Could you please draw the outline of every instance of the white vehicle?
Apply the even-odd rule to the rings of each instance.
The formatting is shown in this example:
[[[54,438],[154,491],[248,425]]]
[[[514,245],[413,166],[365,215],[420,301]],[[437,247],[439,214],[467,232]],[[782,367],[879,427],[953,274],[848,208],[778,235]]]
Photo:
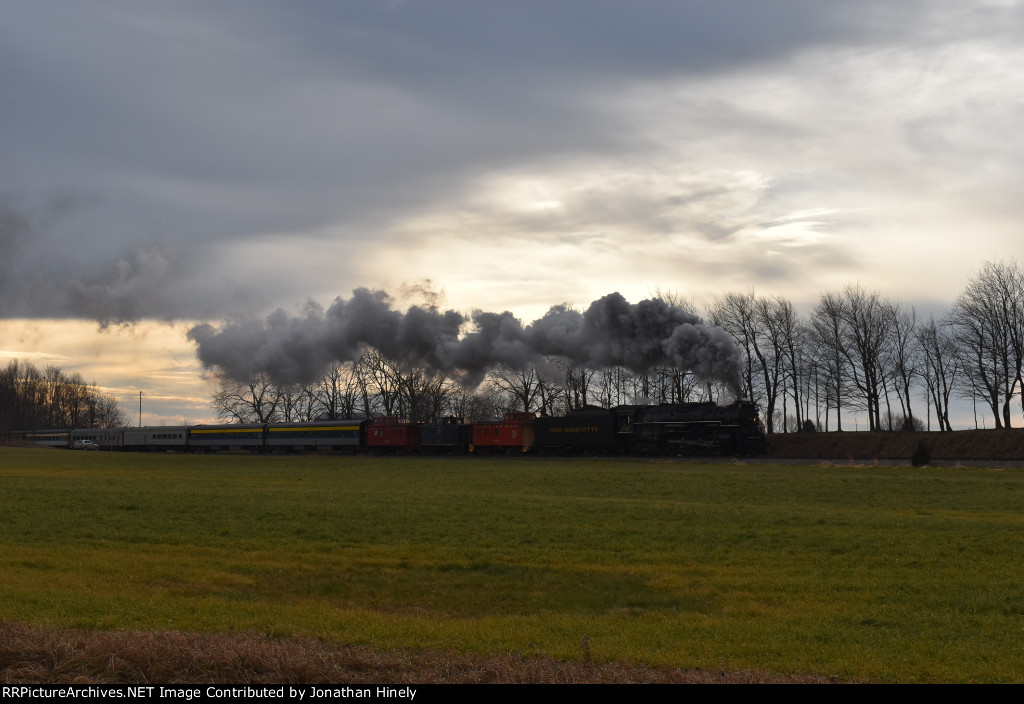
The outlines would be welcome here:
[[[93,441],[86,439],[81,440],[74,441],[73,449],[90,450],[99,450],[99,445]]]

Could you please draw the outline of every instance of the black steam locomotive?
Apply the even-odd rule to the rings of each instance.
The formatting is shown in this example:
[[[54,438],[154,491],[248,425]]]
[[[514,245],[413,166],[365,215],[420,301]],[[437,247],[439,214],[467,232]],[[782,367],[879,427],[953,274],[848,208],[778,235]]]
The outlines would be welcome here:
[[[589,406],[562,417],[540,418],[535,423],[534,447],[540,452],[557,453],[658,456],[713,455],[759,455],[765,452],[765,432],[755,405],[749,402],[737,402],[727,406],[719,406],[713,403],[693,403],[650,405],[624,405],[611,409]]]

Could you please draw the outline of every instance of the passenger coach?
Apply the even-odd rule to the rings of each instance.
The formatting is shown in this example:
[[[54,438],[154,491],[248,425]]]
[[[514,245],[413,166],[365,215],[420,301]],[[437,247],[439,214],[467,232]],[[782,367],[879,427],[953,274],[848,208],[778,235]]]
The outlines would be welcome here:
[[[207,452],[239,450],[261,451],[264,445],[265,426],[261,424],[226,424],[222,425],[200,425],[192,427],[188,434],[188,449]]]
[[[188,446],[189,426],[184,426],[148,427],[124,428],[123,449],[135,451],[185,451]]]
[[[362,445],[362,428],[364,420],[350,420],[323,421],[299,423],[278,423],[266,425],[266,446],[268,450],[297,451],[350,451],[354,453],[360,450]]]

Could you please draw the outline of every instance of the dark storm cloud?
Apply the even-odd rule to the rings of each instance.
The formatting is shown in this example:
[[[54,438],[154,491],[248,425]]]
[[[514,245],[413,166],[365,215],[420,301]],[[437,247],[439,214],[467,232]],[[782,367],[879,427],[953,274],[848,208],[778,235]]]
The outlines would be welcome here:
[[[263,319],[245,319],[216,327],[202,323],[188,332],[205,367],[239,381],[263,372],[278,382],[313,381],[331,361],[351,361],[359,356],[362,344],[373,346],[389,358],[456,374],[468,385],[478,385],[486,372],[497,367],[520,369],[544,364],[547,357],[558,357],[574,365],[593,368],[623,366],[638,372],[661,366],[672,366],[694,371],[699,377],[721,381],[737,392],[741,360],[740,351],[721,328],[705,326],[699,317],[658,298],[631,304],[616,292],[595,301],[582,313],[560,305],[525,327],[511,313],[473,312],[469,333],[459,336],[468,319],[460,313],[431,306],[414,306],[403,312],[392,309],[390,296],[382,292],[358,288],[349,300],[337,299],[326,312],[311,303],[299,316],[278,310]]]
[[[424,205],[450,198],[477,174],[533,155],[626,149],[629,137],[616,122],[594,111],[590,97],[625,79],[717,71],[785,55],[809,44],[839,40],[866,31],[838,10],[808,2],[502,2],[310,2],[143,3],[112,0],[80,5],[44,1],[0,4],[0,78],[3,166],[0,170],[0,193],[22,199],[21,209],[1,224],[8,264],[0,292],[15,302],[4,314],[94,316],[103,321],[222,314],[244,284],[245,255],[238,243],[280,232],[308,232],[344,221],[348,238]],[[31,204],[64,191],[92,204],[48,225]],[[265,300],[299,295],[298,271],[280,271],[262,283]],[[237,258],[211,262],[216,246],[234,250]]]
[[[816,0],[644,1],[581,0],[288,2],[265,0],[167,3],[109,0],[86,3],[0,1],[0,198],[13,205],[0,214],[0,242],[5,248],[0,288],[6,316],[90,316],[108,324],[144,318],[203,318],[243,312],[365,283],[361,263],[375,246],[415,244],[416,231],[402,226],[419,213],[461,208],[479,181],[506,170],[546,173],[566,159],[586,157],[656,173],[666,140],[695,150],[715,132],[732,137],[725,166],[679,163],[677,169],[718,173],[746,169],[759,153],[771,165],[800,151],[802,137],[818,128],[819,117],[730,105],[728,98],[694,99],[680,113],[690,121],[653,139],[647,131],[649,115],[615,103],[625,87],[660,86],[674,80],[705,81],[781,65],[808,51],[936,44],[966,34],[1014,44],[1022,22],[1019,7],[928,2],[823,3]],[[715,245],[733,238],[736,222],[676,215],[688,203],[670,200],[625,213],[635,226],[670,233],[685,227]],[[950,170],[960,172],[959,113],[935,127],[919,128],[918,143],[948,145]],[[46,214],[54,195],[67,193],[81,202],[57,219]],[[489,212],[491,231],[507,233],[517,222]],[[336,256],[338,264],[317,274],[302,261]],[[870,132],[851,152],[873,154]],[[853,175],[867,183],[873,163]],[[841,129],[821,128],[829,142]]]
[[[459,87],[474,81],[473,93],[493,78],[539,86],[564,83],[566,77],[587,79],[715,70],[787,54],[802,46],[859,34],[867,28],[853,14],[806,0],[763,2],[748,0],[644,1],[626,4],[612,0],[563,1],[388,3],[375,2],[319,3],[317,12],[292,12],[290,6],[272,19],[275,26],[283,26],[315,51],[340,56],[349,70],[384,81],[399,80],[421,85]],[[501,80],[492,91],[501,92]]]
[[[186,244],[142,239],[139,244],[93,236],[107,231],[103,219],[94,217],[93,206],[72,197],[61,197],[35,203],[0,197],[0,245],[4,254],[0,259],[0,290],[4,317],[82,318],[96,321],[102,326],[132,323],[144,318],[168,320],[252,311],[257,301],[241,285],[227,285],[220,281],[213,288],[201,285],[203,278],[213,278],[210,268]],[[210,299],[211,289],[217,298]]]

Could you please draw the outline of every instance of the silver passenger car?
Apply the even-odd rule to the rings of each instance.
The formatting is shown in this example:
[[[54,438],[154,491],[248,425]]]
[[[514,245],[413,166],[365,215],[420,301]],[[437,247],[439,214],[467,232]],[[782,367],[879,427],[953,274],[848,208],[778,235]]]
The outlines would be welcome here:
[[[85,440],[89,440],[95,443],[100,450],[118,450],[122,449],[124,428],[88,428],[71,430],[69,440],[71,447],[75,447],[79,441]]]
[[[124,449],[135,451],[177,451],[182,452],[187,449],[189,428],[185,426],[155,426],[153,427],[143,427],[125,428],[124,433]]]

